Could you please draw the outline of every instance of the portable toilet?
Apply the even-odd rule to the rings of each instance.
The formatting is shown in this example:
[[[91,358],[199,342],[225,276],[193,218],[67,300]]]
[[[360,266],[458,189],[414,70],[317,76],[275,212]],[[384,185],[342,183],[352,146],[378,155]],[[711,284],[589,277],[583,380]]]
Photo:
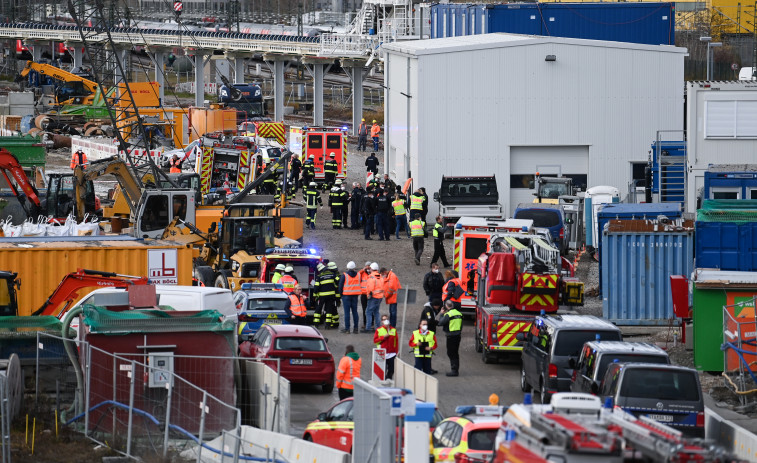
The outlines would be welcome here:
[[[585,243],[588,248],[596,249],[599,245],[599,235],[602,231],[598,229],[598,220],[597,215],[599,211],[605,204],[618,203],[620,199],[619,189],[611,186],[597,186],[586,190],[584,204],[585,221]]]

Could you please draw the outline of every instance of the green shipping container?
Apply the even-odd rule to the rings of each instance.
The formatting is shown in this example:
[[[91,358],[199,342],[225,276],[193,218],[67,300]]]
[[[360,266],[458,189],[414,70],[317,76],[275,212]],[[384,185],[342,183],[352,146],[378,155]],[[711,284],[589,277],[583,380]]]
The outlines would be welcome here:
[[[720,349],[724,341],[723,307],[747,300],[757,295],[757,272],[724,271],[705,269],[696,269],[693,284],[693,298],[694,360],[695,367],[701,371],[722,372],[724,368],[724,352]]]
[[[21,136],[0,136],[0,147],[5,148],[15,156],[25,170],[34,167],[44,167],[46,163],[46,155],[45,146],[39,137]]]

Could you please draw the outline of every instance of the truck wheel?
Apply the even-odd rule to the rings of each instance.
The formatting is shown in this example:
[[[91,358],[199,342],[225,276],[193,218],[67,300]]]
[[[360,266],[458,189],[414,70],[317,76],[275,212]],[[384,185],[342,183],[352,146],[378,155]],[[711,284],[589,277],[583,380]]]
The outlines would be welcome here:
[[[480,338],[478,332],[476,335],[475,348],[476,352],[480,353],[483,349],[483,346]]]
[[[493,361],[492,357],[488,354],[486,349],[482,346],[481,350],[482,360],[484,364],[489,364],[493,363]]]
[[[229,284],[227,279],[225,275],[221,274],[220,274],[216,277],[214,286],[218,288],[229,289]]]
[[[214,286],[214,272],[210,267],[206,266],[196,266],[193,273],[193,277],[200,283],[205,286],[208,287]]]
[[[526,374],[523,364],[521,367],[520,380],[520,384],[521,390],[525,393],[529,393],[531,392],[531,388],[527,381]]]

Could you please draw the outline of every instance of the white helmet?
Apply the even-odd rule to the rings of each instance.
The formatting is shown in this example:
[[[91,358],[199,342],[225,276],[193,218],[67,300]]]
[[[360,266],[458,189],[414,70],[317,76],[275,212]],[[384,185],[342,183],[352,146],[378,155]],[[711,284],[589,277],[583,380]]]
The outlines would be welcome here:
[[[347,262],[346,269],[351,270],[356,268],[356,265],[354,261]]]
[[[371,270],[377,271],[379,270],[379,266],[376,262],[372,262],[370,266]]]

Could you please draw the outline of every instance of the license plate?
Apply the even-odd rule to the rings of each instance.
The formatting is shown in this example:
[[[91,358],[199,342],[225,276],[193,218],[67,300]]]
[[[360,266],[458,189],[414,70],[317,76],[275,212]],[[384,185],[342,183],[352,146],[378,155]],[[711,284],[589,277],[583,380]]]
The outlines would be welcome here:
[[[271,320],[266,319],[263,323],[265,324],[274,325],[282,324],[283,323],[282,320],[278,319],[269,319]]]
[[[295,365],[312,365],[312,359],[290,359],[290,364]]]
[[[675,418],[671,415],[667,415],[651,414],[647,416],[649,418],[656,421],[661,422],[673,422]]]

